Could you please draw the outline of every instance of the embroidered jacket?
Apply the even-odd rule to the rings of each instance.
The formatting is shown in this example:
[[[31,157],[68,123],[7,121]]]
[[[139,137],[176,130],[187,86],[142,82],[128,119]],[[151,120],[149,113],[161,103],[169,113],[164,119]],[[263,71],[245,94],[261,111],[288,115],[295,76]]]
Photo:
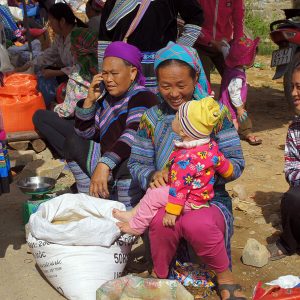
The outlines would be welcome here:
[[[141,86],[135,86],[124,95],[118,98],[114,98],[107,94],[101,99],[89,108],[83,108],[83,100],[78,101],[75,111],[75,132],[80,136],[87,139],[93,140],[101,145],[101,157],[99,161],[108,165],[111,170],[129,157],[135,134],[140,122],[140,118],[147,109],[158,103],[158,97]]]

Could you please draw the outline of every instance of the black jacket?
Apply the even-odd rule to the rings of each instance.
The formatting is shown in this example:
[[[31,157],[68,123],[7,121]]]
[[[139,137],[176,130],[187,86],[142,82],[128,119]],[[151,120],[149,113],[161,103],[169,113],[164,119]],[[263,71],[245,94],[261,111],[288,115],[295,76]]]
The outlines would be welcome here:
[[[177,37],[177,16],[179,14],[186,24],[191,24],[201,26],[203,22],[203,12],[197,0],[156,0],[151,2],[148,8],[138,26],[128,39],[128,43],[132,44],[139,48],[142,51],[156,51],[166,46],[169,41],[176,41]],[[106,22],[115,4],[116,0],[107,0],[102,14],[99,35],[99,40],[116,41],[122,41],[129,27],[137,13],[139,6],[129,14],[120,20],[114,28],[109,32],[106,27]]]

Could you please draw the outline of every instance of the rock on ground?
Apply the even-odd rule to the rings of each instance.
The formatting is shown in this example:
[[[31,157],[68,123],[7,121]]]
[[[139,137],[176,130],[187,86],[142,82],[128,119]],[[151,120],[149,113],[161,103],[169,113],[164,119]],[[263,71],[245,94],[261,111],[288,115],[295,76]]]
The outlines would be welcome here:
[[[64,163],[58,160],[48,160],[46,161],[39,159],[36,160],[31,162],[26,165],[18,177],[18,179],[19,179],[32,176],[41,176],[50,177],[56,179],[57,179],[63,170],[63,169],[65,165]]]
[[[36,155],[35,151],[31,150],[10,150],[8,151],[10,160],[11,167],[15,167],[24,166],[30,162],[34,161],[36,159]]]
[[[268,263],[269,257],[269,253],[266,247],[258,242],[258,241],[252,238],[249,238],[243,251],[242,260],[244,264],[253,266],[258,267],[262,267]]]
[[[247,198],[247,194],[244,186],[240,184],[237,184],[233,186],[233,196],[239,198],[241,200],[246,200]]]

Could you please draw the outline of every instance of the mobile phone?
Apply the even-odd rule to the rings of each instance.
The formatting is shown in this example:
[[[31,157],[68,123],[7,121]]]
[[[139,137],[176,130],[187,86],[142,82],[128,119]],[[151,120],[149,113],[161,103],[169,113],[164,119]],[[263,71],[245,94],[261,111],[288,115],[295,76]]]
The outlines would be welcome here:
[[[102,93],[105,89],[105,85],[103,81],[102,80],[99,84],[99,88]]]

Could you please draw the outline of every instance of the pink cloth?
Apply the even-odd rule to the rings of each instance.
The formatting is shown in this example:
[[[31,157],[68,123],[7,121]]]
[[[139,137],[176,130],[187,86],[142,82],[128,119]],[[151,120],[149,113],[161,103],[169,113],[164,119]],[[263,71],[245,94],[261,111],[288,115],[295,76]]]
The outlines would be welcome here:
[[[168,182],[170,186],[169,195],[169,203],[182,206],[183,207],[185,202],[187,201],[197,206],[206,205],[208,201],[214,197],[214,191],[213,187],[215,182],[215,172],[218,172],[221,176],[227,173],[231,165],[229,160],[225,158],[223,154],[219,150],[218,146],[215,141],[211,140],[209,143],[202,145],[198,145],[192,148],[175,148],[169,159],[171,163],[169,171],[169,178]],[[177,214],[177,213],[168,210],[170,213]]]
[[[218,273],[222,272],[229,268],[229,261],[226,250],[224,241],[225,227],[225,222],[221,212],[215,205],[197,210],[192,210],[179,216],[174,227],[164,227],[162,221],[165,212],[165,208],[160,208],[151,223],[149,233],[152,257],[154,266],[154,271],[159,278],[167,278],[169,270],[169,266],[176,253],[180,238],[184,238],[190,243],[196,253],[210,268]]]
[[[243,0],[198,0],[198,1],[202,8],[205,17],[200,36],[197,41],[199,43],[207,46],[213,40],[220,41],[225,38],[228,42],[233,39],[237,39],[243,36],[244,32],[244,13],[245,9]]]

